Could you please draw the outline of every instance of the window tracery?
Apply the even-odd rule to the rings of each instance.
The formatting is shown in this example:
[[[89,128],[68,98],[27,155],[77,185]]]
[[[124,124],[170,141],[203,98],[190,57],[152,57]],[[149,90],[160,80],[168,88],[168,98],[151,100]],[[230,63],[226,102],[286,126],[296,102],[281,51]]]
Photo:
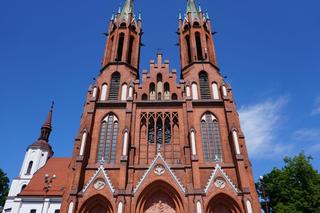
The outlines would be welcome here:
[[[208,112],[202,117],[201,122],[201,130],[202,136],[203,148],[204,160],[207,161],[222,161],[222,157],[221,142],[219,127],[217,119],[212,114]]]
[[[116,146],[119,127],[119,123],[117,117],[113,114],[109,114],[103,121],[101,125],[101,126],[98,149],[97,157],[97,161],[103,160],[108,163],[113,163],[115,162],[116,154]]]
[[[151,144],[170,144],[172,141],[174,132],[178,133],[179,124],[179,120],[178,113],[176,112],[171,113],[169,112],[162,113],[162,112],[153,113],[155,112],[152,112],[148,113],[142,113],[141,116],[141,129],[140,131],[143,131],[144,127],[147,123],[148,135],[148,143]],[[141,134],[142,136],[143,132],[141,132],[140,136]]]

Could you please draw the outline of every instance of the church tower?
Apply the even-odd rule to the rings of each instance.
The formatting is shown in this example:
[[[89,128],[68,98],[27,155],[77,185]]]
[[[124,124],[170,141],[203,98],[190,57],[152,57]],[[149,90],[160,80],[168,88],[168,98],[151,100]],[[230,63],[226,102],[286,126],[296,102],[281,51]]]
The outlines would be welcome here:
[[[27,186],[33,177],[36,172],[46,165],[48,159],[53,156],[53,152],[51,147],[49,143],[49,137],[52,130],[52,119],[53,107],[52,107],[48,114],[47,118],[45,122],[41,127],[40,136],[37,141],[30,145],[27,149],[21,169],[18,177],[13,180],[10,189],[4,208],[10,212],[19,212],[20,207],[21,203],[21,199],[17,198],[17,195],[23,191]]]
[[[244,134],[242,133],[231,86],[224,81],[217,63],[210,17],[195,4],[194,0],[187,0],[187,9],[185,15],[179,15],[178,26],[178,34],[181,64],[181,76],[179,80],[176,69],[171,70],[169,61],[163,59],[163,54],[158,52],[155,60],[151,60],[149,70],[143,70],[139,77],[140,50],[142,34],[140,14],[137,19],[134,13],[134,0],[126,0],[124,5],[117,13],[112,15],[108,28],[106,45],[100,73],[95,82],[88,90],[79,130],[75,139],[72,159],[69,167],[67,184],[64,191],[61,208],[62,213],[86,212],[149,213],[153,212],[180,213],[261,213],[245,142]]]

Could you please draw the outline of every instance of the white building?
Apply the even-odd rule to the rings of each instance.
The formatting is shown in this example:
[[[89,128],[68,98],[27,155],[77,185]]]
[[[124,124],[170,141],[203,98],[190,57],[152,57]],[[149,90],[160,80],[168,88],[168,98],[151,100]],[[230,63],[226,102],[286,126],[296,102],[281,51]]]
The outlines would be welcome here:
[[[52,121],[52,108],[49,113],[46,121],[42,127],[40,136],[38,140],[27,148],[24,160],[18,177],[13,180],[10,189],[5,205],[3,209],[3,213],[59,213],[63,192],[67,178],[66,172],[70,162],[70,158],[52,158],[53,152],[51,147],[48,142],[50,134],[52,129],[51,125]]]

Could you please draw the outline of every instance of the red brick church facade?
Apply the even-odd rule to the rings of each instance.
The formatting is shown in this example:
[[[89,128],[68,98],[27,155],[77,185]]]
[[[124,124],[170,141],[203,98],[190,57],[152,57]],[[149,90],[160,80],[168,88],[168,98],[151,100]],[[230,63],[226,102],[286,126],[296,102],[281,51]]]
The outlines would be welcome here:
[[[169,61],[163,61],[162,54],[158,52],[156,61],[150,61],[150,71],[142,71],[141,82],[139,80],[139,67],[142,30],[140,17],[136,18],[133,12],[133,1],[127,0],[123,8],[114,16],[110,22],[102,70],[95,83],[88,92],[78,135],[75,141],[73,156],[69,171],[68,183],[64,196],[61,212],[66,212],[72,208],[74,212],[145,212],[149,213],[156,212],[205,212],[224,213],[261,212],[252,174],[251,167],[232,92],[231,86],[224,81],[217,64],[210,19],[192,0],[187,1],[187,9],[185,17],[180,16],[178,30],[181,64],[181,78],[179,82],[176,70],[169,70]]]
[[[162,54],[158,52],[156,60],[150,60],[150,71],[144,70],[139,77],[140,52],[142,32],[141,25],[141,17],[135,17],[133,9],[133,0],[126,0],[122,9],[112,17],[107,34],[107,42],[101,71],[95,82],[88,91],[78,134],[75,140],[72,159],[51,160],[43,169],[54,170],[55,162],[65,166],[65,175],[59,170],[63,180],[58,178],[52,182],[60,182],[63,186],[56,195],[62,197],[61,213],[100,213],[104,212],[133,213],[184,213],[256,213],[261,212],[244,137],[239,120],[231,86],[224,81],[217,64],[210,19],[207,13],[203,13],[195,4],[193,0],[188,0],[185,16],[179,15],[178,35],[180,49],[181,77],[177,76],[176,70],[169,70],[169,61],[163,59]],[[32,190],[32,184],[38,185],[32,182],[20,195],[28,196]]]

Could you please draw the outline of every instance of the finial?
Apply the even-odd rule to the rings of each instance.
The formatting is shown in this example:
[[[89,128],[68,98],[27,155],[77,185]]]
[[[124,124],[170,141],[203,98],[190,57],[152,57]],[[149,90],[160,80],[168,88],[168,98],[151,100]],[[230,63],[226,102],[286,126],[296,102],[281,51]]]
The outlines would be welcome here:
[[[182,20],[182,17],[181,10],[179,10],[179,20]]]
[[[198,8],[199,12],[202,12],[201,6],[199,4]]]
[[[141,11],[139,11],[138,16],[138,20],[142,21],[142,18]]]
[[[115,17],[114,14],[113,12],[110,20],[113,21]]]
[[[55,103],[56,102],[52,101],[50,109],[50,111],[53,111]]]
[[[210,20],[209,14],[206,10],[206,19],[209,20]]]
[[[121,12],[121,6],[119,6],[118,10],[118,14],[122,13]]]

